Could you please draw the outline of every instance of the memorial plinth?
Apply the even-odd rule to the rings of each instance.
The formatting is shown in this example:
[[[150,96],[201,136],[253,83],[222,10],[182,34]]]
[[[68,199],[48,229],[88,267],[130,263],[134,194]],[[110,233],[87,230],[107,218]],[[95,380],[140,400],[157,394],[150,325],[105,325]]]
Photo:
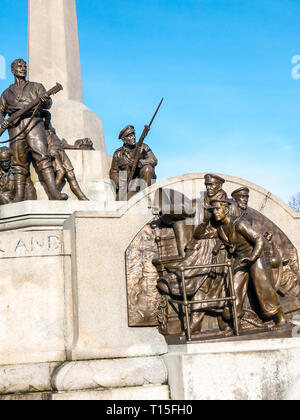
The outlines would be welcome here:
[[[288,398],[297,384],[300,373],[300,338],[284,338],[282,339],[232,342],[191,344],[176,346],[169,346],[168,353],[164,358],[168,369],[171,399],[178,400],[283,400]]]
[[[254,341],[190,344],[169,347],[156,327],[129,327],[126,275],[126,252],[142,230],[154,217],[151,206],[156,190],[161,187],[179,189],[190,197],[200,196],[204,188],[204,173],[180,176],[162,181],[136,195],[127,202],[70,202],[42,201],[17,203],[0,207],[0,259],[3,266],[0,299],[0,390],[1,394],[18,393],[18,395],[1,395],[1,399],[168,399],[170,389],[172,399],[284,399],[290,396],[300,374],[300,338],[288,338]],[[246,184],[251,190],[251,205],[273,219],[299,249],[299,215],[275,197],[260,187],[237,178],[224,175],[228,192]],[[150,276],[141,286],[146,295],[153,292]],[[143,296],[137,287],[136,299],[143,303]]]

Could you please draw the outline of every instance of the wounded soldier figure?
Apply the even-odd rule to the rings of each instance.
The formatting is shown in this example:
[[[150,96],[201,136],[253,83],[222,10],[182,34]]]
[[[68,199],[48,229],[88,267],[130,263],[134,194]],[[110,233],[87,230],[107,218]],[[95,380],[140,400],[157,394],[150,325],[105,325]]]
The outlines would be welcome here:
[[[214,199],[211,202],[211,209],[214,218],[218,225],[217,230],[220,238],[233,257],[234,261],[233,265],[234,283],[235,292],[237,300],[237,315],[240,320],[244,313],[243,308],[248,289],[249,281],[253,284],[260,307],[265,317],[269,318],[275,316],[277,319],[277,326],[284,326],[286,322],[279,299],[270,277],[269,272],[263,251],[265,242],[263,236],[250,225],[246,219],[242,218],[235,218],[229,214],[229,207],[232,203],[228,200]]]
[[[70,160],[65,151],[65,146],[63,142],[58,137],[54,128],[51,123],[51,114],[49,111],[43,110],[41,114],[44,122],[47,137],[48,145],[48,149],[50,154],[54,160],[53,165],[56,178],[55,180],[57,189],[61,189],[60,188],[65,177],[69,184],[72,191],[76,196],[80,200],[84,201],[88,201],[88,198],[84,194],[81,189],[79,185],[74,172],[74,168]],[[71,147],[74,149],[76,147]]]

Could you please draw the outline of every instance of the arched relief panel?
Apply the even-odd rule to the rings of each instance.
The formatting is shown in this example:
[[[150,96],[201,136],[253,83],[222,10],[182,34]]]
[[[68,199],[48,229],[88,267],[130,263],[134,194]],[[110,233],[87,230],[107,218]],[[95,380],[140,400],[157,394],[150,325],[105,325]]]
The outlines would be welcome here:
[[[152,263],[153,258],[158,257],[158,247],[155,240],[156,234],[152,225],[152,221],[146,224],[137,234],[128,247],[126,253],[126,264],[128,311],[128,318],[129,326],[151,326],[158,325],[159,307],[161,299],[156,287],[158,276],[156,269]],[[295,263],[293,269],[298,271],[298,257],[294,247],[299,250],[300,246],[299,221],[300,216],[275,196],[258,186],[242,179],[221,175],[226,181],[223,188],[227,193],[229,198],[234,190],[242,186],[248,186],[250,193],[249,206],[260,212],[278,226],[287,237],[287,245],[293,247]],[[132,212],[135,207],[145,201],[153,202],[155,191],[159,188],[173,189],[181,192],[191,199],[196,199],[201,204],[205,188],[204,181],[204,174],[200,173],[179,176],[159,182],[147,190],[142,192],[129,201],[127,205],[127,211]],[[166,228],[162,235],[170,238],[169,246],[173,247],[172,255],[177,252],[174,232],[172,228]],[[201,208],[199,214],[201,215]]]

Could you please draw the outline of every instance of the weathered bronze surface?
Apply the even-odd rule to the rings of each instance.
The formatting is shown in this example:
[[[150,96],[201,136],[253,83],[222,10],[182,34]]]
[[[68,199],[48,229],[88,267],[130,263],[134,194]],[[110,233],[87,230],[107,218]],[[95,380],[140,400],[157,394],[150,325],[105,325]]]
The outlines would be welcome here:
[[[63,89],[61,85],[57,84],[47,92],[42,84],[27,81],[27,63],[22,59],[17,59],[10,66],[16,82],[2,93],[0,101],[0,137],[7,128],[9,132],[9,150],[11,155],[9,169],[5,169],[6,163],[1,164],[1,174],[2,183],[0,204],[37,199],[36,191],[30,178],[29,167],[31,160],[46,188],[50,200],[68,200],[68,195],[60,192],[64,179],[68,181],[71,189],[79,200],[89,200],[81,190],[76,178],[73,167],[64,149],[83,150],[93,150],[93,143],[89,138],[77,140],[74,145],[65,144],[60,140],[51,124],[51,115],[49,110],[52,104],[51,96]],[[5,120],[7,113],[10,117]]]
[[[27,63],[22,59],[17,59],[12,63],[11,68],[13,74],[16,82],[2,93],[0,101],[0,121],[2,130],[9,129],[10,146],[12,153],[12,165],[14,173],[15,191],[14,201],[19,202],[25,200],[25,189],[26,179],[29,173],[29,151],[39,173],[47,188],[48,195],[51,200],[64,200],[68,199],[68,195],[60,193],[56,186],[51,156],[48,151],[46,134],[43,122],[40,113],[43,109],[50,109],[52,104],[50,94],[62,90],[59,85],[48,93],[42,84],[34,82],[30,82],[26,80],[27,74]],[[7,114],[11,117],[8,121],[4,119]]]
[[[127,251],[127,271],[129,315],[130,325],[155,325],[155,319],[160,331],[166,338],[169,343],[182,343],[188,341],[201,341],[234,339],[278,337],[288,336],[291,332],[289,321],[295,314],[300,314],[300,286],[298,256],[295,248],[286,236],[273,222],[257,211],[248,207],[249,189],[242,188],[232,193],[232,199],[228,199],[227,195],[223,188],[224,180],[216,175],[208,173],[205,177],[206,190],[203,201],[189,199],[177,191],[158,189],[153,205],[158,216],[141,231]],[[145,291],[146,277],[141,269],[135,269],[147,265],[147,273],[151,273],[151,287]],[[148,305],[151,300],[156,305]],[[199,214],[203,214],[199,222]],[[151,258],[153,265],[148,263]],[[153,287],[157,281],[157,288]],[[138,295],[138,299],[131,298]]]
[[[162,103],[163,99],[162,99],[152,118],[151,122],[145,126],[137,144],[136,141],[135,129],[132,125],[128,125],[120,132],[119,137],[125,144],[114,153],[110,170],[110,179],[113,181],[116,192],[116,197],[118,201],[128,200],[138,192],[152,185],[156,178],[155,170],[154,169],[157,164],[157,160],[149,146],[144,143],[144,141],[150,130],[152,124]]]
[[[13,202],[15,197],[15,187],[14,176],[13,171],[11,165],[11,159],[12,155],[11,150],[7,147],[1,147],[0,150],[0,205],[8,204]],[[25,200],[37,200],[37,195],[36,190],[33,184],[29,173],[26,178],[25,187]]]
[[[65,151],[65,149],[79,149],[85,147],[89,144],[88,139],[78,141],[77,147],[68,145],[63,143],[61,139],[57,136],[56,131],[51,123],[51,115],[49,111],[43,110],[41,113],[44,123],[47,137],[48,149],[50,154],[54,160],[53,164],[55,176],[56,187],[60,190],[65,179],[67,180],[70,186],[71,190],[76,196],[79,200],[84,201],[88,201],[88,198],[84,194],[81,189],[77,181],[75,174],[74,169],[70,160],[68,156]]]

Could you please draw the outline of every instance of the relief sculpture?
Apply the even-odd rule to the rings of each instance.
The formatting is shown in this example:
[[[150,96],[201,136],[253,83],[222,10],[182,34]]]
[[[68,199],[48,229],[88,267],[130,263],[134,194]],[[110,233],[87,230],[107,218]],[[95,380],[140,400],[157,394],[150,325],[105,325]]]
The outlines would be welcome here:
[[[295,248],[289,239],[272,221],[256,210],[248,206],[250,191],[246,186],[236,190],[228,198],[225,180],[218,175],[208,174],[204,176],[206,189],[203,200],[188,198],[176,190],[157,189],[153,205],[156,216],[138,235],[127,251],[127,268],[129,325],[157,325],[169,343],[179,343],[215,339],[235,339],[277,337],[289,336],[291,329],[290,319],[294,316],[300,314],[300,286],[298,256]]]

